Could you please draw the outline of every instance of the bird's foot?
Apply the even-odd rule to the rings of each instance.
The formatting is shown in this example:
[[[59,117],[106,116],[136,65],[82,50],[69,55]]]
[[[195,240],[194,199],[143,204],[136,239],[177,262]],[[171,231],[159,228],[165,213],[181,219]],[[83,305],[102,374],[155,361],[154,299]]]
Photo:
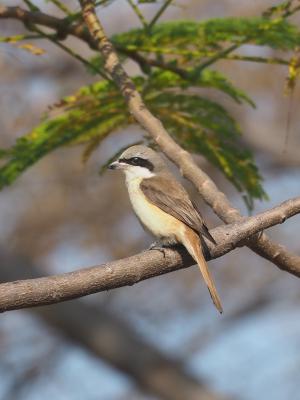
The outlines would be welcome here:
[[[163,246],[163,244],[161,242],[157,241],[156,241],[152,243],[147,250],[157,250],[162,248]]]
[[[162,243],[158,241],[155,241],[155,242],[151,244],[147,250],[156,250],[161,252],[161,254],[162,252],[165,259],[166,255],[165,252],[165,248],[166,246]]]

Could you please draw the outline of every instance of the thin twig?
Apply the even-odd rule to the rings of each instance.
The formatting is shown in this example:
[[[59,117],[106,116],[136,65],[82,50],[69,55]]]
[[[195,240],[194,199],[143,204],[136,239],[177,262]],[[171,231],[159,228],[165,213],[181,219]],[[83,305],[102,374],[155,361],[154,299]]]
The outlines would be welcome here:
[[[212,57],[201,64],[197,69],[200,72],[220,59],[221,59],[227,56],[232,52],[238,48],[245,43],[238,44],[236,43],[221,51],[217,53]]]
[[[298,7],[297,5],[294,9],[287,11],[283,14],[283,18],[286,18],[291,16],[296,13],[296,12],[300,10],[300,4]]]
[[[33,34],[23,34],[21,35],[17,35],[4,37],[0,37],[0,42],[9,43],[14,43],[25,40],[34,40],[39,39],[43,36],[39,35]]]
[[[133,0],[127,0],[127,1],[134,11],[137,16],[141,22],[144,28],[146,29],[148,28],[148,24],[146,20],[139,7],[135,4]]]
[[[64,38],[68,35],[71,35],[83,41],[89,45],[91,49],[95,49],[96,45],[93,39],[81,24],[66,23],[66,18],[62,19],[40,12],[33,13],[22,9],[19,7],[12,7],[0,6],[0,18],[12,18],[17,19],[24,23],[29,22],[48,27],[57,31],[60,37]],[[115,44],[116,49],[121,53],[133,58],[143,57],[139,52],[162,54],[166,54],[182,56],[207,57],[213,57],[217,55],[215,52],[208,51],[176,49],[162,49],[154,46],[144,47],[131,46],[124,47],[123,45]],[[230,60],[257,62],[272,64],[276,64],[289,65],[289,61],[278,58],[267,58],[256,56],[245,56],[237,54],[223,54],[223,59]],[[168,64],[164,64],[161,60],[159,61],[144,58],[144,63],[148,63],[150,67],[160,64],[160,68],[164,69],[168,69]],[[78,17],[82,14],[78,13]]]
[[[62,43],[59,41],[52,35],[47,34],[35,26],[31,28],[38,33],[43,37],[47,39],[60,48],[65,52],[80,62],[86,67],[89,68],[106,80],[109,80],[108,76],[100,69],[95,66],[72,49],[66,46]]]
[[[39,7],[37,6],[29,0],[23,0],[24,2],[28,7],[30,11],[35,12],[40,11]]]
[[[158,11],[148,25],[149,32],[151,30],[157,21],[161,16],[170,4],[171,4],[172,0],[166,0],[166,1]]]
[[[170,71],[178,75],[183,79],[190,81],[190,80],[195,81],[195,77],[190,71],[170,63],[166,63],[159,59],[147,58],[140,54],[139,52],[131,50],[127,50],[126,48],[119,48],[117,45],[116,47],[120,53],[124,54],[140,65],[141,69],[144,70],[146,66],[151,67],[155,67],[159,68],[163,70]],[[244,61],[252,62],[250,61],[272,64],[285,65],[289,65],[289,61],[277,58],[269,58],[269,59],[261,57],[251,57],[235,55],[232,55],[225,58],[229,60]]]
[[[69,16],[73,15],[72,14],[71,10],[63,3],[61,1],[57,0],[48,0],[52,3],[58,8],[62,11]]]

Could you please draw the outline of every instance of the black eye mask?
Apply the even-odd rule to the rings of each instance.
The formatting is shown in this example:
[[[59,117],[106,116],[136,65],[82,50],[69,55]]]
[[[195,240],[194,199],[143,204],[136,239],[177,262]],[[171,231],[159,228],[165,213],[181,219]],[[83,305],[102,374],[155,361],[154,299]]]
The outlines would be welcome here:
[[[149,171],[153,171],[154,167],[154,165],[148,160],[138,157],[134,157],[127,159],[123,158],[119,159],[119,163],[120,162],[135,166],[139,166],[148,169]]]

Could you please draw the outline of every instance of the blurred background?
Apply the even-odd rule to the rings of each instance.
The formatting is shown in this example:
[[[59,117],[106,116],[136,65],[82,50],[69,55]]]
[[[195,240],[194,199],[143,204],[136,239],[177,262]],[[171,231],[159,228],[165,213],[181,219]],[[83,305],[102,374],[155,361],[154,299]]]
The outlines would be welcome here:
[[[50,307],[4,313],[0,319],[0,399],[65,399],[108,400],[181,399],[186,385],[203,391],[203,398],[222,398],[247,400],[262,399],[282,400],[299,398],[300,340],[300,298],[299,281],[243,247],[209,263],[223,300],[225,312],[223,316],[216,314],[196,266],[131,286]],[[34,276],[64,272],[132,255],[148,247],[152,239],[142,229],[131,210],[122,176],[108,172],[100,177],[97,169],[122,145],[138,140],[142,133],[139,127],[132,126],[124,131],[112,134],[92,156],[86,165],[81,162],[82,148],[60,149],[47,156],[27,171],[11,186],[1,191],[0,204],[0,280],[4,281]],[[299,195],[300,187],[300,122],[299,109],[300,89],[296,87],[292,100],[283,95],[286,67],[245,63],[241,69],[237,63],[218,62],[218,68],[227,73],[236,84],[248,92],[256,102],[258,109],[236,105],[221,99],[243,127],[245,144],[254,151],[270,201],[255,204],[254,214],[290,198]],[[0,44],[0,148],[12,145],[16,138],[32,129],[49,106],[84,85],[97,79],[90,76],[81,65],[52,45],[44,41],[39,45],[47,51],[44,56],[36,57],[6,44]],[[212,17],[258,15],[275,1],[202,0],[198,1],[179,1],[163,15],[165,20],[189,18],[199,20]],[[102,10],[102,20],[108,33],[123,32],[140,23],[126,2],[119,0]],[[299,254],[299,215],[268,231],[272,238]],[[199,156],[198,163],[229,197],[232,203],[247,214],[242,198],[219,172]],[[0,20],[0,35],[23,33],[23,27],[17,22]],[[221,223],[203,203],[203,212],[210,228]],[[153,16],[158,5],[144,5],[145,16]],[[47,9],[54,14],[58,11],[49,3]],[[3,1],[7,5],[19,5],[18,1]],[[191,194],[197,196],[192,187],[184,182]],[[72,7],[79,7],[76,1],[68,1]],[[134,65],[126,65],[130,73]],[[251,45],[244,50],[251,53]]]

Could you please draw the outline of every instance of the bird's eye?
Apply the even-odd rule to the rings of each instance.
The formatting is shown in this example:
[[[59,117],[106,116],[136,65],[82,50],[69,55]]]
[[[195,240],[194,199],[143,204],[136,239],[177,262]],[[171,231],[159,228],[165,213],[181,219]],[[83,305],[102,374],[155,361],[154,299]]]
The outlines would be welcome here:
[[[140,158],[138,157],[133,157],[131,160],[133,165],[138,165],[140,160]]]

